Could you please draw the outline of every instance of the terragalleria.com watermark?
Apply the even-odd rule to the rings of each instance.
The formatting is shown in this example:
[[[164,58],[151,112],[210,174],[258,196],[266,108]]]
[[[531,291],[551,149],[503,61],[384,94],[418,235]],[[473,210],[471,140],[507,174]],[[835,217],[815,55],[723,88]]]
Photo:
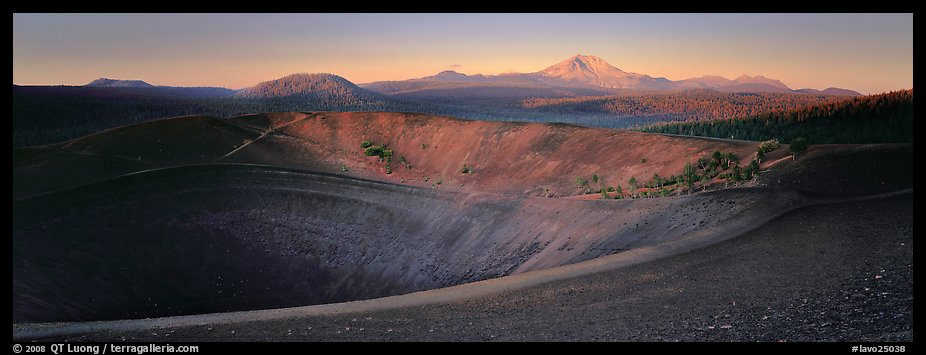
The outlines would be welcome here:
[[[97,355],[106,354],[133,354],[162,353],[195,353],[199,352],[199,346],[195,345],[146,344],[139,344],[127,345],[115,344],[85,345],[61,343],[55,343],[51,344],[33,345],[13,344],[13,353],[17,354],[24,353],[41,353],[64,354],[93,354]]]

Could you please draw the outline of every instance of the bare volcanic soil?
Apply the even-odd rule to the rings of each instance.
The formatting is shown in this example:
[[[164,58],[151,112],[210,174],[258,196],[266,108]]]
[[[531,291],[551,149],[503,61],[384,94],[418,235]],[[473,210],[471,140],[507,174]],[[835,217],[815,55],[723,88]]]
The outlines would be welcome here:
[[[885,341],[912,340],[912,144],[887,145],[813,146],[803,156],[766,163],[758,180],[737,187],[680,196],[623,200],[561,199],[601,187],[680,173],[685,163],[715,151],[734,152],[744,165],[755,151],[756,142],[688,138],[557,125],[469,121],[405,113],[275,113],[224,119],[190,116],[126,126],[60,144],[14,150],[13,307],[14,339],[147,341],[171,334],[170,340],[860,340]],[[394,150],[390,175],[385,162],[364,154],[359,142],[367,140]],[[602,182],[578,187],[575,178],[596,174]]]
[[[206,165],[174,168],[126,176],[80,188],[18,201],[14,210],[14,320],[20,322],[120,319],[281,307],[367,299],[448,286],[583,261],[710,230],[722,230],[763,196],[755,191],[736,190],[675,198],[619,201],[579,201],[513,197],[487,193],[447,192],[260,166]],[[799,199],[792,195],[762,208],[783,208]]]
[[[418,114],[378,113],[317,113],[275,130],[273,134],[246,147],[223,161],[267,164],[296,168],[311,167],[316,170],[426,187],[437,187],[437,181],[441,181],[443,188],[469,188],[478,191],[534,196],[567,196],[602,187],[623,185],[626,190],[630,178],[635,177],[642,182],[657,174],[664,177],[681,173],[685,163],[710,154],[715,150],[735,153],[744,166],[756,151],[753,142],[736,142],[642,134],[637,132],[587,128],[560,124],[537,124],[462,120]],[[391,174],[387,174],[385,164],[374,157],[363,156],[362,141],[386,145],[394,151]],[[590,181],[593,175],[600,176],[600,183],[585,187],[576,186],[577,176]],[[233,119],[245,124],[254,124],[256,119],[247,116]],[[403,156],[408,164],[398,162]],[[470,172],[462,174],[465,165]]]
[[[757,149],[754,142],[664,136],[637,132],[586,128],[570,125],[473,121],[411,113],[365,112],[320,112],[316,113],[279,113],[242,116],[226,120],[201,116],[182,117],[125,126],[57,145],[14,150],[14,197],[18,198],[87,183],[129,172],[151,168],[212,162],[257,164],[330,173],[446,190],[455,189],[529,196],[557,197],[574,195],[608,186],[629,188],[628,181],[632,176],[642,183],[657,174],[663,177],[681,173],[684,165],[716,150],[735,153],[742,165],[748,163]],[[360,146],[363,141],[386,146],[394,152],[391,175],[387,173],[386,162],[366,155]],[[60,164],[78,165],[75,159],[85,160],[92,166],[84,169],[74,166],[74,173],[64,177],[56,174]],[[600,182],[577,186],[576,177],[591,181],[594,174],[600,176]]]
[[[547,283],[533,287],[455,302],[343,314],[306,316],[264,321],[252,321],[134,330],[109,330],[40,339],[55,341],[345,341],[731,341],[796,342],[805,341],[878,342],[913,341],[913,263],[912,194],[878,200],[820,205],[797,209],[735,239],[674,256],[619,269]]]

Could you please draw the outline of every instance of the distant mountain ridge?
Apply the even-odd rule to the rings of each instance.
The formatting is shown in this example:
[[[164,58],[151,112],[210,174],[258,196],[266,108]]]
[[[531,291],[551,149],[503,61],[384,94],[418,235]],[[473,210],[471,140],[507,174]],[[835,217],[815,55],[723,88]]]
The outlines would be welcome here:
[[[498,93],[500,87],[518,88],[521,93],[531,92],[537,96],[577,96],[613,94],[617,91],[631,89],[656,90],[672,89],[672,82],[664,78],[655,78],[645,75],[623,71],[594,56],[577,55],[538,72],[528,73],[508,73],[496,75],[468,75],[448,70],[431,76],[401,81],[388,81],[360,84],[363,88],[386,95],[431,96],[427,91],[440,90],[444,92],[455,85],[473,92],[465,96],[491,96],[478,94],[474,88],[480,84],[493,87],[492,92]],[[459,93],[447,93],[451,96],[460,96]],[[522,90],[526,88],[534,89],[530,91]]]
[[[560,97],[606,95],[629,91],[655,91],[705,89],[733,93],[791,93],[833,96],[863,96],[854,90],[832,87],[822,90],[807,88],[794,90],[779,80],[759,75],[742,75],[734,79],[729,79],[715,75],[708,75],[676,81],[622,70],[596,56],[579,54],[537,72],[527,73],[508,73],[496,75],[468,75],[447,69],[432,76],[398,81],[382,81],[357,85],[335,74],[319,73],[311,74],[301,73],[263,82],[252,87],[234,91],[235,96],[257,98],[296,96],[330,97],[364,99],[377,94],[413,97],[452,97],[461,98],[472,97],[489,98],[494,96],[509,97]],[[101,78],[84,85],[88,87],[157,87],[141,80],[126,80]]]
[[[89,83],[84,85],[90,87],[123,87],[127,88],[132,87],[153,87],[153,85],[141,80],[125,80],[105,78],[99,78]]]
[[[779,80],[767,78],[761,75],[755,76],[742,75],[732,80],[719,76],[709,75],[682,80],[675,82],[679,87],[688,88],[700,88],[713,89],[724,92],[775,92],[779,93],[796,92]],[[856,93],[853,96],[862,94]]]
[[[139,95],[142,91],[148,94],[168,96],[209,97],[224,97],[231,96],[237,91],[222,87],[197,87],[165,86],[153,85],[141,80],[128,80],[105,78],[100,78],[81,86],[77,86],[74,88],[89,88],[92,90],[118,90],[122,88],[145,89],[143,90],[132,90],[126,94],[134,93]]]
[[[599,57],[579,54],[540,71],[531,73],[511,73],[495,75],[468,75],[453,71],[444,71],[432,76],[402,81],[390,81],[362,84],[361,87],[387,95],[400,93],[406,95],[415,92],[429,91],[434,87],[446,90],[450,83],[467,83],[466,87],[472,88],[475,83],[520,87],[597,90],[603,94],[626,90],[679,90],[703,88],[726,92],[736,92],[757,93],[761,92],[780,93],[795,93],[825,95],[862,96],[862,94],[849,89],[831,88],[823,91],[810,89],[793,90],[781,81],[760,75],[753,76],[743,75],[731,80],[720,76],[710,75],[677,81],[624,71],[608,63]]]
[[[451,70],[446,70],[432,76],[425,77],[417,79],[411,79],[408,81],[436,81],[459,82],[479,82],[488,81],[488,78],[486,76],[479,74],[471,76],[464,74]]]
[[[859,93],[852,90],[845,89],[832,87],[823,90],[822,91],[810,88],[799,89],[794,91],[803,93],[812,94],[834,95],[853,96],[860,96]]]
[[[627,72],[611,65],[599,57],[579,54],[536,73],[541,76],[553,80],[619,89],[653,89],[660,90],[672,88],[672,82],[664,78],[654,78],[647,75]]]

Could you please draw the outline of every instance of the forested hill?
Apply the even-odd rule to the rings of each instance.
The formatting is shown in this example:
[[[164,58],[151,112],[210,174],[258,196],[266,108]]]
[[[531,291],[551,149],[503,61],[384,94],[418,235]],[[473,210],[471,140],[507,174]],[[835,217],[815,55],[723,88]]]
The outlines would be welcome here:
[[[384,101],[375,94],[360,88],[349,81],[339,76],[325,73],[317,73],[311,74],[304,73],[290,75],[279,79],[262,82],[253,87],[243,89],[235,96],[247,98],[273,98],[297,96],[305,98],[332,102],[342,106],[359,105],[366,103]]]
[[[645,132],[725,138],[758,141],[774,139],[784,142],[788,142],[797,137],[804,137],[810,144],[889,143],[913,142],[913,90],[909,89],[882,94],[851,98],[835,102],[820,104],[792,110],[760,114],[737,118],[695,122],[682,122],[655,124],[638,129]]]

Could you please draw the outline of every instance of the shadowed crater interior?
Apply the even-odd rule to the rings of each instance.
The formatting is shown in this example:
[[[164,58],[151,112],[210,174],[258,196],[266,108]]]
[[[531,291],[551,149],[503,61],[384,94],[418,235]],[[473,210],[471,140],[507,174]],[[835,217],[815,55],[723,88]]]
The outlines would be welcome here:
[[[672,198],[599,201],[517,197],[488,193],[427,189],[325,174],[253,165],[196,165],[138,173],[64,191],[18,200],[14,202],[13,265],[13,322],[81,321],[137,318],[274,308],[361,300],[449,286],[579,262],[700,233],[717,233],[713,228],[742,229],[733,220],[754,209],[763,191],[735,189]],[[775,203],[766,198],[761,209],[773,210],[795,202],[785,193]]]
[[[121,178],[101,184],[17,202],[15,210],[14,255],[14,322],[119,319],[304,305],[380,297],[495,276],[511,271],[517,262],[485,263],[468,258],[451,258],[461,249],[452,238],[478,227],[480,217],[460,211],[437,194],[385,184],[328,176],[300,174],[254,168],[213,167],[176,169]]]
[[[71,190],[16,201],[14,211],[13,322],[77,321],[136,318],[282,307],[367,299],[447,286],[598,257],[629,248],[637,239],[607,238],[619,232],[618,226],[602,225],[605,219],[621,224],[620,219],[609,218],[617,203],[593,204],[564,200],[562,214],[532,200],[490,194],[443,192],[336,176],[253,166],[215,165],[174,168],[127,176]],[[562,238],[558,235],[594,235],[602,238]],[[582,225],[601,225],[590,229]]]

